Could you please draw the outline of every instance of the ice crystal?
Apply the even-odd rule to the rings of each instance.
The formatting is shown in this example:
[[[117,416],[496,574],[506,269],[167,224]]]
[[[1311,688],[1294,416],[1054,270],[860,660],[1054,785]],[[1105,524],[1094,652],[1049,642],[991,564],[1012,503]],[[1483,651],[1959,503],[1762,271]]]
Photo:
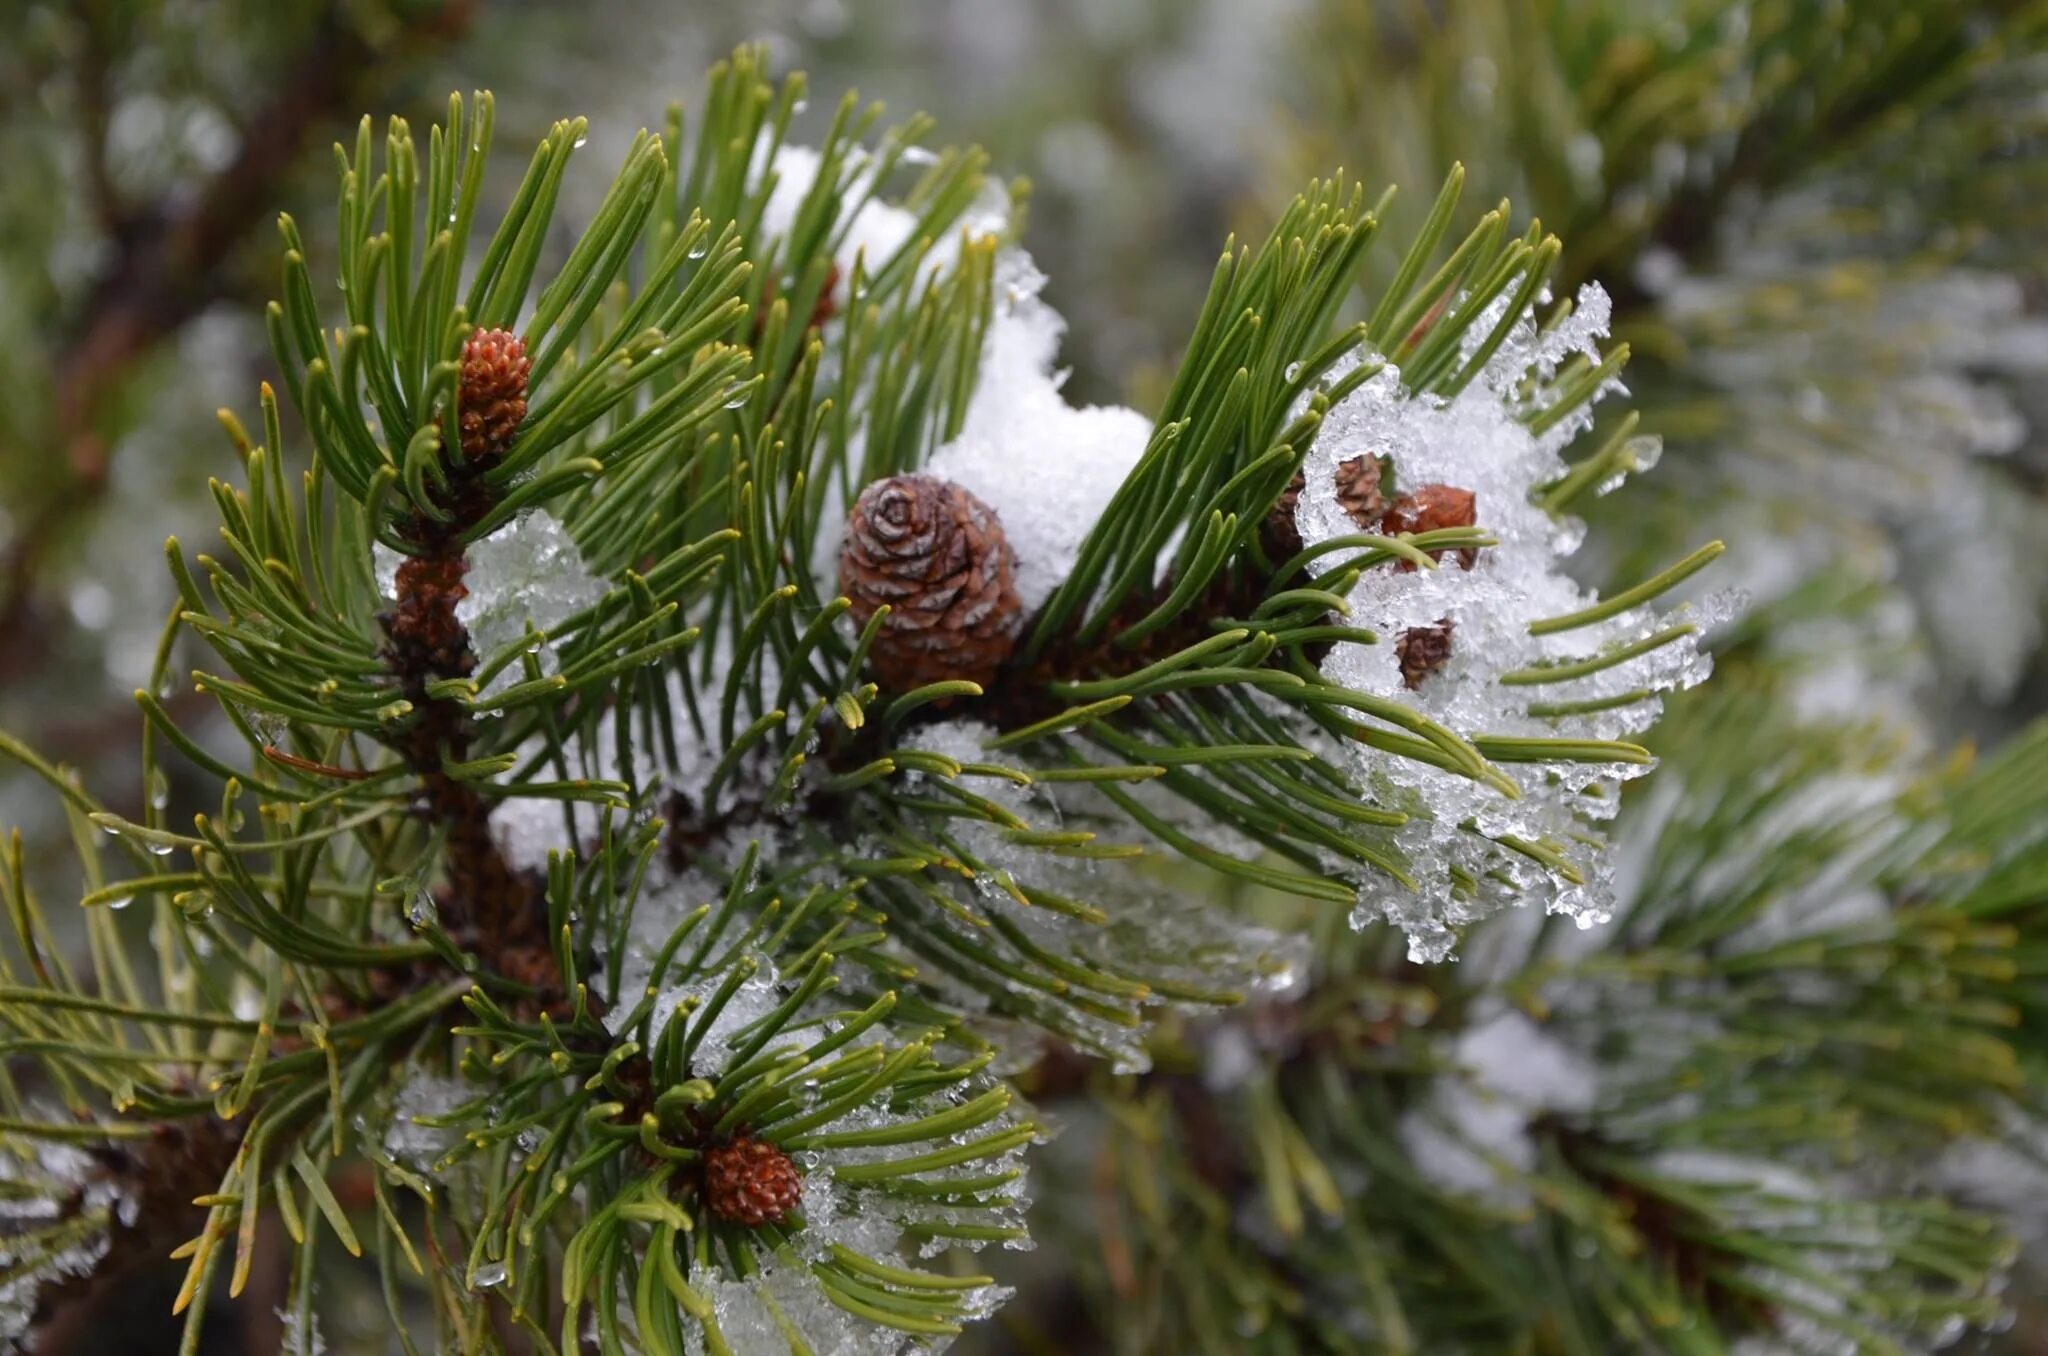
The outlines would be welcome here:
[[[1583,537],[1577,521],[1553,516],[1536,501],[1537,490],[1565,473],[1562,451],[1592,420],[1590,407],[1575,410],[1539,436],[1521,416],[1548,403],[1548,381],[1572,355],[1595,356],[1610,313],[1604,292],[1588,286],[1568,319],[1540,335],[1526,313],[1475,381],[1452,399],[1409,390],[1397,368],[1388,364],[1330,410],[1307,457],[1296,519],[1304,542],[1317,543],[1359,531],[1336,498],[1336,466],[1361,454],[1388,460],[1398,491],[1446,484],[1475,494],[1478,525],[1495,539],[1466,570],[1450,552],[1435,570],[1367,569],[1349,591],[1350,624],[1377,632],[1380,644],[1337,644],[1322,665],[1323,676],[1344,686],[1403,704],[1457,734],[1615,740],[1646,730],[1662,709],[1658,693],[1697,684],[1710,668],[1693,635],[1575,679],[1530,686],[1503,685],[1502,678],[1517,670],[1592,656],[1648,638],[1676,622],[1710,623],[1732,604],[1718,599],[1695,617],[1638,609],[1551,636],[1532,635],[1531,623],[1585,609],[1598,598],[1562,568]],[[1411,817],[1385,844],[1405,862],[1417,888],[1381,876],[1363,885],[1354,922],[1392,921],[1407,931],[1414,959],[1434,962],[1450,955],[1457,928],[1509,903],[1539,902],[1588,924],[1606,917],[1611,901],[1606,865],[1597,853],[1571,852],[1577,882],[1541,863],[1516,844],[1571,845],[1612,814],[1620,781],[1646,770],[1634,764],[1557,762],[1513,769],[1520,796],[1414,759],[1398,757],[1358,744],[1350,750],[1357,775],[1370,794]],[[1450,621],[1454,640],[1448,660],[1411,690],[1395,637]],[[1642,698],[1581,714],[1532,714],[1531,704],[1584,704],[1639,693]],[[1498,316],[1485,316],[1473,328],[1482,336]]]
[[[399,1087],[383,1138],[383,1147],[393,1158],[420,1170],[429,1170],[457,1141],[460,1133],[456,1129],[420,1124],[420,1118],[442,1117],[475,1098],[476,1090],[458,1081],[418,1069],[411,1071]]]
[[[575,544],[560,521],[542,509],[520,517],[468,547],[467,596],[457,604],[456,616],[469,631],[471,646],[485,665],[508,648],[522,644],[529,625],[544,634],[603,598],[609,585],[586,570]],[[527,678],[522,665],[516,662],[504,666],[483,688],[486,698]],[[552,644],[532,642],[544,675],[558,668]]]

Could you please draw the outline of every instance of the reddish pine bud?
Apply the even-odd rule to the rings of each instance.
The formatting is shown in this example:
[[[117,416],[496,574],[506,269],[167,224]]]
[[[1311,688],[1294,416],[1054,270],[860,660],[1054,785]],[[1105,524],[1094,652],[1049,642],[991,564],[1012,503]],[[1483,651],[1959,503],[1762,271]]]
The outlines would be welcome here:
[[[838,305],[835,293],[842,276],[839,264],[835,261],[828,264],[817,299],[814,303],[806,325],[807,329],[821,329],[838,314]],[[762,298],[755,312],[753,324],[753,338],[757,346],[761,339],[779,291],[775,278],[770,277],[763,290]]]
[[[527,385],[532,365],[521,337],[504,329],[478,330],[467,339],[461,360],[459,397],[460,446],[465,457],[473,461],[495,460],[509,449],[527,409]]]
[[[1442,484],[1426,484],[1398,497],[1386,513],[1380,531],[1389,536],[1405,533],[1413,534],[1447,528],[1473,526],[1476,522],[1476,497],[1473,491]],[[1477,550],[1467,548],[1458,552],[1461,567],[1469,571],[1476,561]],[[1397,562],[1397,569],[1410,572],[1416,567],[1406,560]],[[1442,550],[1430,551],[1432,559],[1441,560],[1444,554]]]
[[[468,565],[460,556],[451,559],[440,557],[408,557],[400,563],[396,576],[397,607],[382,620],[390,640],[389,654],[394,667],[402,674],[447,677],[469,673],[476,661],[468,649],[468,634],[457,618],[456,607],[469,592],[462,581]]]
[[[751,1228],[782,1221],[802,1203],[802,1177],[788,1155],[769,1142],[743,1136],[703,1151],[703,1172],[706,1201],[714,1217]]]

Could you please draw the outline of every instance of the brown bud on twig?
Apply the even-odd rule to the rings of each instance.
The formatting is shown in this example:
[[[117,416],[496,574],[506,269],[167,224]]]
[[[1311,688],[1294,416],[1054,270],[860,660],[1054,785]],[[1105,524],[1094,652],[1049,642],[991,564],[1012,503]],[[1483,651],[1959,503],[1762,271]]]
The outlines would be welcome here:
[[[521,337],[504,329],[478,330],[472,333],[464,347],[459,375],[460,445],[464,457],[472,461],[496,460],[508,450],[527,410],[527,386],[532,364]]]
[[[1338,463],[1335,469],[1336,500],[1361,531],[1372,531],[1386,506],[1381,489],[1382,466],[1377,458],[1361,455]],[[1277,566],[1296,554],[1304,547],[1295,520],[1296,508],[1306,480],[1298,469],[1262,524],[1262,543],[1270,560]]]
[[[1443,484],[1427,484],[1398,497],[1386,513],[1381,526],[1382,533],[1389,536],[1405,533],[1419,533],[1453,527],[1473,526],[1476,522],[1476,497],[1473,491]],[[1460,566],[1469,571],[1476,562],[1477,550],[1468,548],[1458,551]],[[1416,568],[1413,563],[1403,560],[1395,563],[1398,570],[1411,571]],[[1432,559],[1441,561],[1445,551],[1438,549],[1430,552]]]
[[[1405,687],[1415,691],[1451,657],[1454,625],[1449,618],[1443,618],[1433,625],[1410,628],[1397,639],[1395,649]]]
[[[787,1153],[767,1141],[741,1136],[727,1143],[707,1148],[702,1155],[705,1197],[712,1214],[721,1220],[751,1228],[780,1222],[802,1204],[802,1177]]]
[[[837,261],[829,262],[822,280],[820,291],[806,323],[806,329],[821,329],[838,314],[838,303],[835,293],[843,274]],[[768,322],[773,304],[780,292],[776,280],[772,275],[764,286],[761,300],[754,314],[752,333],[756,346],[760,342]]]
[[[1024,617],[1015,586],[1016,561],[996,513],[964,489],[930,475],[894,476],[866,487],[853,508],[839,562],[840,589],[852,602],[853,619],[862,626],[884,605],[890,609],[868,655],[878,679],[887,690],[902,692],[939,681],[964,680],[988,684],[1011,652]]]

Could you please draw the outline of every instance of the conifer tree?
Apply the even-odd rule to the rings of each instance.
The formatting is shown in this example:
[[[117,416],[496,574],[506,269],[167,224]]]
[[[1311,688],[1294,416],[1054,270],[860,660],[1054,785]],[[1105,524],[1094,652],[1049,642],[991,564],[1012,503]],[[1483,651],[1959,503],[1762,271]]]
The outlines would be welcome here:
[[[1794,725],[1771,671],[1741,665],[1661,737],[1685,780],[1652,776],[1624,855],[1609,829],[1667,695],[1699,684],[1732,599],[1671,602],[1722,550],[1694,541],[1603,597],[1567,574],[1585,501],[1650,460],[1625,415],[1606,292],[1560,281],[1569,246],[1504,205],[1459,228],[1462,171],[1396,239],[1388,205],[1341,175],[1308,183],[1258,244],[1229,243],[1158,411],[1070,407],[1055,367],[1062,326],[1019,239],[1022,193],[849,96],[815,149],[788,140],[805,89],[748,48],[714,70],[700,100],[634,141],[588,222],[556,219],[586,129],[556,124],[496,221],[479,207],[495,107],[459,98],[423,139],[397,119],[340,147],[334,257],[319,257],[289,217],[270,329],[280,380],[222,423],[242,474],[213,486],[220,542],[166,544],[178,592],[140,708],[147,808],[124,818],[16,737],[0,745],[63,802],[78,846],[84,963],[68,954],[17,840],[5,859],[4,1281],[0,1326],[13,1341],[166,1252],[189,1267],[173,1317],[196,1352],[210,1302],[244,1289],[272,1212],[290,1240],[287,1352],[319,1351],[323,1256],[368,1255],[408,1352],[859,1353],[937,1349],[991,1317],[1019,1333],[1075,1313],[1071,1351],[1715,1351],[1780,1340],[1908,1350],[1996,1318],[2013,1243],[1999,1222],[1881,1170],[2040,1108],[2017,1032],[2039,1028],[2038,968],[2016,926],[2043,889],[2041,740],[1843,805],[1820,778],[1882,732]],[[1089,1230],[1054,1270],[1091,1308],[1011,1298],[1001,1252]],[[186,686],[215,700],[236,744],[202,741],[165,704]],[[174,761],[218,788],[198,812],[156,792]]]

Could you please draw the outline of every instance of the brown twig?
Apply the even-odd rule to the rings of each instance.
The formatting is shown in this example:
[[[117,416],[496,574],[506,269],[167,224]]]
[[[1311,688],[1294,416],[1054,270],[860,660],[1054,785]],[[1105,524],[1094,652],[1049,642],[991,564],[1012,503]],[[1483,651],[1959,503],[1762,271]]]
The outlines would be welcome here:
[[[420,781],[415,809],[444,834],[445,883],[437,898],[442,924],[457,944],[480,955],[491,970],[535,990],[535,1010],[560,1010],[567,1001],[568,986],[548,937],[546,898],[538,873],[515,869],[499,849],[490,822],[492,803],[473,782],[450,771],[468,760],[474,731],[466,706],[434,692],[436,683],[469,677],[479,660],[458,611],[469,566],[462,538],[492,510],[496,497],[485,476],[510,449],[525,414],[529,360],[519,337],[503,330],[478,330],[466,342],[457,396],[458,424],[435,514],[415,510],[398,529],[413,550],[396,571],[396,606],[378,619],[387,637],[384,660],[415,713],[393,742]]]

